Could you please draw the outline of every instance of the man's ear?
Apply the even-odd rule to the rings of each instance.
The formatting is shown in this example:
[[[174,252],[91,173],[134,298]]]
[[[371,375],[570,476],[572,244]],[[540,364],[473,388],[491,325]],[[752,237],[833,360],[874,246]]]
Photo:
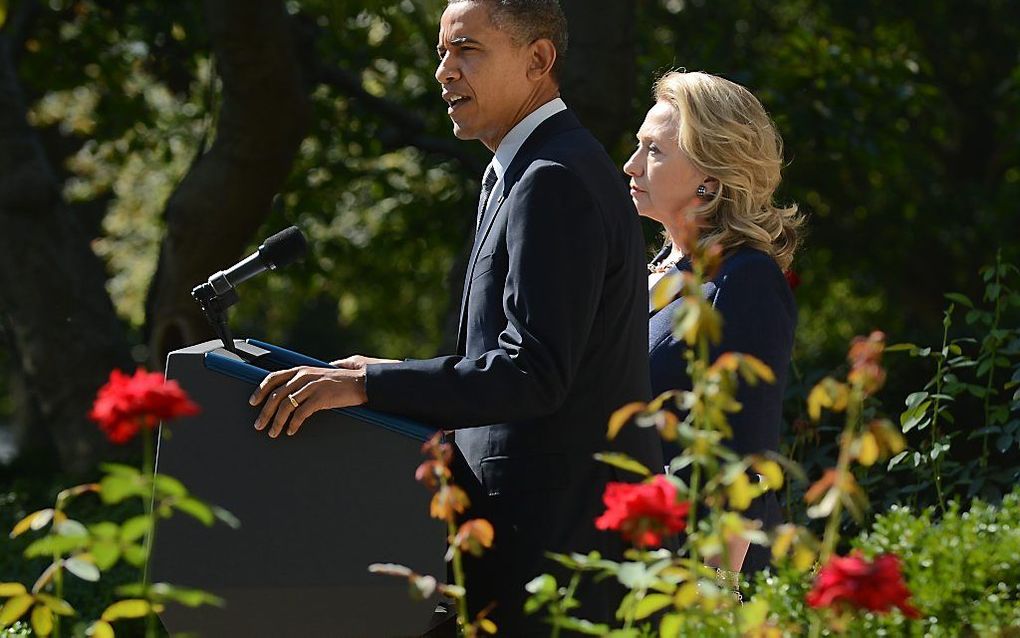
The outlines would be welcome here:
[[[529,79],[536,81],[545,76],[550,74],[557,58],[557,52],[555,46],[550,39],[545,38],[541,38],[536,40],[529,45],[529,62],[527,74]]]

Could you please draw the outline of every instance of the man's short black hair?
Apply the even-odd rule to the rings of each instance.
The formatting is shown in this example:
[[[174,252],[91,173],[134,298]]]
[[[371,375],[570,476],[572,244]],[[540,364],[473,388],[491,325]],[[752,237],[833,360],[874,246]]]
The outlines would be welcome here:
[[[558,0],[448,0],[448,6],[462,2],[478,2],[488,6],[494,26],[508,34],[516,46],[525,45],[542,38],[549,39],[554,45],[557,52],[557,58],[552,71],[553,77],[558,80],[562,59],[566,55],[568,44],[568,32],[566,18]]]

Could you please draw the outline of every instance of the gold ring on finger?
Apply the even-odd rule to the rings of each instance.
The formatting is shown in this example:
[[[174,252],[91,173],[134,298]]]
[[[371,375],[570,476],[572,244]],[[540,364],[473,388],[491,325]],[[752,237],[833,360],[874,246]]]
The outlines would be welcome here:
[[[299,403],[298,402],[295,398],[293,394],[288,394],[288,398],[290,402],[294,408],[298,408],[299,407]]]

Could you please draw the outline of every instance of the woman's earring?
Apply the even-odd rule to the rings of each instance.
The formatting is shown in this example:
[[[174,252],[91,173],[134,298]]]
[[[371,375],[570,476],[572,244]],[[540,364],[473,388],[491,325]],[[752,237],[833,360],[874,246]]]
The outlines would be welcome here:
[[[706,186],[702,183],[697,189],[696,193],[698,198],[705,200],[711,199],[715,196],[715,192],[708,192]]]

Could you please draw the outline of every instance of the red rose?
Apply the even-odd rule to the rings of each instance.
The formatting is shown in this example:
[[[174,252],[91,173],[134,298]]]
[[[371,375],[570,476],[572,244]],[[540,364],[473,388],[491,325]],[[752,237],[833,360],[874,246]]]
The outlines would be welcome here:
[[[603,497],[607,509],[595,522],[597,529],[619,531],[624,538],[639,547],[656,547],[661,545],[663,536],[684,530],[690,503],[677,500],[677,490],[675,485],[663,475],[657,475],[649,482],[638,484],[612,482],[607,484]]]
[[[847,557],[833,556],[820,571],[815,581],[813,589],[806,595],[806,601],[811,607],[820,608],[841,605],[883,613],[896,606],[908,617],[917,619],[921,613],[908,602],[910,593],[902,577],[898,556],[890,554],[879,555],[873,562],[869,562],[856,550]]]
[[[784,272],[784,276],[791,290],[794,290],[801,285],[801,279],[796,271],[791,269]]]
[[[96,422],[112,443],[125,444],[136,436],[142,426],[152,429],[162,420],[197,414],[199,409],[174,380],[166,381],[161,373],[149,373],[140,368],[130,377],[117,370],[112,371],[109,380],[98,392],[89,418]]]

